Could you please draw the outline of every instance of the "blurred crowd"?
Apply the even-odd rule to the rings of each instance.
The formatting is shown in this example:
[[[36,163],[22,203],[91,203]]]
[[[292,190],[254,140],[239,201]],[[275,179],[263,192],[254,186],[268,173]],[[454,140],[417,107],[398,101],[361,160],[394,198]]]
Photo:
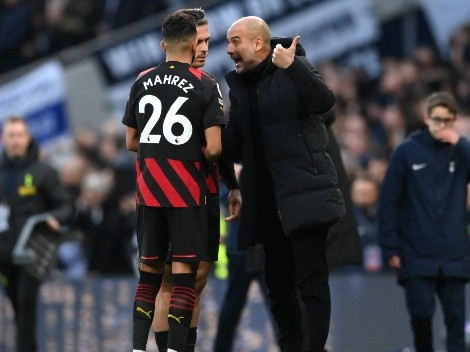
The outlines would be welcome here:
[[[0,0],[0,74],[33,61],[37,59],[83,42],[166,9],[169,5],[169,1],[165,0]]]
[[[59,249],[58,258],[58,268],[70,278],[80,278],[86,275],[125,275],[134,274],[136,265],[135,215],[135,153],[130,153],[125,147],[124,130],[119,121],[109,120],[104,123],[99,131],[84,126],[76,131],[71,141],[45,156],[58,170],[60,179],[74,199],[77,212],[75,222],[70,228],[72,240],[63,244]]]

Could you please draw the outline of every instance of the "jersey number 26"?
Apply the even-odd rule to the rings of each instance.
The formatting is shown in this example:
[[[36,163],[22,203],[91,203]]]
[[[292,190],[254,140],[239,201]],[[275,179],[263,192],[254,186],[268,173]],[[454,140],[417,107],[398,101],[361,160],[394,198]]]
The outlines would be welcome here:
[[[164,118],[163,125],[163,135],[168,142],[175,145],[180,145],[186,143],[191,137],[193,129],[190,120],[185,116],[177,113],[178,111],[188,98],[179,96],[171,106]],[[153,111],[150,117],[140,135],[140,143],[159,143],[161,138],[161,134],[151,134],[151,133],[161,116],[162,110],[162,103],[158,97],[151,95],[145,95],[140,99],[138,108],[140,113],[144,114],[146,105],[148,104],[152,105]],[[177,136],[173,133],[172,128],[175,123],[181,124],[183,128],[183,132]]]

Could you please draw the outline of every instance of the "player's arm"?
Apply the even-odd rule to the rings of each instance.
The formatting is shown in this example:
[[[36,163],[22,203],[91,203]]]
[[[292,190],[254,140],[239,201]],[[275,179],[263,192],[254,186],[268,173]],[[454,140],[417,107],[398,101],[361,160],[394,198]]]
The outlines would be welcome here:
[[[221,131],[221,125],[216,125],[205,129],[206,145],[204,149],[204,153],[205,157],[208,162],[215,162],[218,158],[222,152]]]
[[[218,84],[214,80],[210,79],[207,80],[203,79],[204,97],[206,103],[203,110],[203,120],[202,124],[205,132],[206,145],[204,151],[205,158],[209,162],[216,162],[222,151],[222,127],[227,123],[223,113],[223,103],[221,93]]]
[[[139,142],[139,137],[138,130],[134,128],[130,127],[127,127],[126,132],[126,146],[129,151],[138,152]]]
[[[134,95],[135,87],[137,80],[135,81],[130,91],[126,105],[124,115],[122,119],[122,123],[126,126],[126,146],[129,151],[138,152],[139,146],[139,134],[138,129],[137,118],[134,105],[135,99]]]

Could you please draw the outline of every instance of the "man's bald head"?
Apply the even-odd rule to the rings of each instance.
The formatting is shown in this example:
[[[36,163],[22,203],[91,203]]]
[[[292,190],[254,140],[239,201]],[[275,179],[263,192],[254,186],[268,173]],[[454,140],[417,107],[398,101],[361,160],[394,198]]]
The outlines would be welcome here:
[[[270,55],[271,51],[270,41],[271,39],[271,34],[267,23],[261,18],[254,16],[248,16],[240,19],[233,23],[227,33],[227,37],[228,43],[227,52],[235,63],[236,71],[240,73],[251,69]]]
[[[236,26],[240,26],[245,29],[246,29],[251,38],[249,39],[254,39],[258,37],[262,38],[264,43],[270,46],[271,34],[270,30],[266,22],[262,18],[255,16],[248,16],[240,19],[233,23],[229,30]]]

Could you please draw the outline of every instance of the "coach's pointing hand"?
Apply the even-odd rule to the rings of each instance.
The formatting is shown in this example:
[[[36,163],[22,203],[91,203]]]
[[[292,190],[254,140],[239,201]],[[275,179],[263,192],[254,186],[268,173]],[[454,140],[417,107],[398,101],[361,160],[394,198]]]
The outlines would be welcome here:
[[[285,69],[291,65],[294,59],[296,50],[296,46],[300,39],[300,36],[296,36],[293,41],[289,48],[284,48],[281,44],[277,44],[273,52],[272,59],[272,63],[276,66],[282,69]]]

